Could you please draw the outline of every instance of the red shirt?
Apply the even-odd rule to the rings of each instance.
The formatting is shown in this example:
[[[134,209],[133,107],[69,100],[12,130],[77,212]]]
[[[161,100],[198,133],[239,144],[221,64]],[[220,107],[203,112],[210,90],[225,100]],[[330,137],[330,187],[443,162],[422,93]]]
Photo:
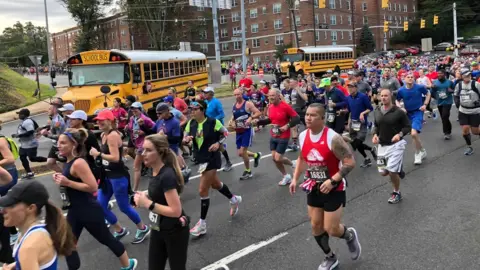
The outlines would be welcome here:
[[[264,95],[268,95],[269,89],[267,86],[265,86],[259,90],[261,90],[261,91]]]
[[[346,97],[349,96],[349,93],[347,89],[339,84],[335,87],[337,88],[343,92],[343,93]]]
[[[248,89],[250,88],[253,83],[253,81],[249,78],[248,77],[241,79],[239,82],[239,86],[242,86],[247,88]]]
[[[280,101],[279,105],[270,104],[268,111],[269,118],[272,124],[277,128],[279,128],[289,123],[290,119],[298,115],[293,109],[293,108],[283,101]],[[290,129],[288,129],[284,132],[278,135],[274,133],[275,127],[270,131],[271,136],[275,138],[288,139],[290,138]]]
[[[128,115],[127,111],[124,108],[120,107],[118,109],[113,107],[112,112],[114,116],[117,121],[117,128],[120,129],[124,129],[127,123],[127,119],[126,119]],[[121,118],[126,118],[123,120],[119,119]]]
[[[436,71],[426,74],[426,78],[427,76],[430,80],[431,81],[433,82],[434,80],[438,79],[438,73]]]
[[[187,111],[188,107],[186,103],[183,99],[177,97],[174,99],[174,103],[173,106],[178,110],[183,113],[185,113]]]
[[[336,134],[332,134],[333,130],[331,130],[327,127],[324,127],[320,139],[316,142],[312,142],[310,135],[310,130],[308,129],[304,132],[306,133],[304,142],[303,143],[301,151],[301,155],[306,162],[308,166],[306,175],[309,179],[316,180],[311,178],[311,172],[317,174],[317,176],[322,175],[318,173],[322,171],[317,168],[326,167],[328,173],[326,176],[327,179],[331,179],[340,169],[340,161],[331,150],[328,141],[328,137],[334,138],[332,137]],[[335,190],[336,191],[344,191],[346,187],[345,179],[342,180]]]

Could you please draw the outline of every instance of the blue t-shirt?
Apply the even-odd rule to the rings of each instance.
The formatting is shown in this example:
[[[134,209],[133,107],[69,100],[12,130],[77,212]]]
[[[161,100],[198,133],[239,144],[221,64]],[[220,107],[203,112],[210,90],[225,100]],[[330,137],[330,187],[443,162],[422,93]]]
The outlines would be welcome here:
[[[399,101],[403,100],[405,108],[407,112],[415,111],[419,110],[420,107],[424,105],[422,95],[427,95],[428,91],[425,86],[417,84],[413,84],[412,88],[408,89],[404,86],[400,88],[397,94],[397,100]]]
[[[176,119],[180,121],[181,117],[182,117],[183,113],[178,110],[177,109],[172,107],[171,109],[170,107],[170,112]]]
[[[373,108],[369,99],[367,95],[360,92],[356,92],[358,93],[354,97],[351,95],[347,97],[348,110],[350,111],[352,120],[359,120],[360,113],[368,109],[373,112]]]
[[[452,105],[453,103],[453,91],[448,91],[448,89],[454,90],[454,83],[449,80],[445,79],[443,83],[438,80],[438,79],[433,81],[433,87],[431,91],[433,97],[436,99],[439,106],[446,105]]]
[[[221,102],[216,98],[214,96],[210,101],[206,100],[208,106],[207,107],[206,113],[207,117],[212,118],[218,119],[223,125],[223,120],[225,116]]]
[[[158,134],[161,130],[168,138],[176,137],[180,137],[181,135],[180,121],[175,117],[172,117],[168,119],[158,119],[154,127],[154,129]],[[178,148],[178,144],[173,144],[169,143],[170,148],[176,153],[177,153]]]

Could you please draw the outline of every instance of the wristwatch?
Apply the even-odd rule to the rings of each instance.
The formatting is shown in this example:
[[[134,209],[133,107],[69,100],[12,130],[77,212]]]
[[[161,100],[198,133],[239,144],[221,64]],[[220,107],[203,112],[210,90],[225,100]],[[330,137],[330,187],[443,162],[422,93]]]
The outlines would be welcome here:
[[[149,207],[148,209],[151,211],[153,211],[154,207],[155,209],[155,204],[157,203],[153,202],[152,203]]]
[[[333,187],[334,188],[338,187],[338,186],[340,183],[340,181],[334,181],[333,179],[329,179],[331,180],[331,184]]]

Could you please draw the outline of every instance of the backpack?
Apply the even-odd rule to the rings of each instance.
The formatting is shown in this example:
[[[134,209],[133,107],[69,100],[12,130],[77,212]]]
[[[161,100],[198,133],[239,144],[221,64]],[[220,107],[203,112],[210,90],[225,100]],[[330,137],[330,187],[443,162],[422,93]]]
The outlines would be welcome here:
[[[471,90],[474,91],[480,98],[480,94],[479,91],[476,87],[476,81],[472,80],[471,83]],[[459,91],[458,93],[460,94],[462,90],[462,83],[463,82],[459,81],[458,89]]]
[[[38,123],[33,119],[31,118],[27,118],[29,119],[33,122],[34,126],[34,127],[35,132],[39,127]]]
[[[17,144],[13,139],[9,137],[5,137],[4,135],[0,135],[0,138],[5,138],[7,141],[9,145],[9,147],[13,155],[14,159],[15,160],[19,158],[19,148]]]

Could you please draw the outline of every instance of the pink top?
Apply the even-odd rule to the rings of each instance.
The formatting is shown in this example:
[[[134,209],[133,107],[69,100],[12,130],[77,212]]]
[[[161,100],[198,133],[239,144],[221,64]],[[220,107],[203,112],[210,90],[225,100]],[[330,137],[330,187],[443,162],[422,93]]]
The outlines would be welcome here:
[[[118,108],[113,108],[112,111],[113,115],[114,115],[117,122],[117,128],[120,129],[124,129],[127,123],[127,117],[128,113],[127,112],[124,108],[120,107]],[[124,118],[124,120],[120,119],[123,118]]]

